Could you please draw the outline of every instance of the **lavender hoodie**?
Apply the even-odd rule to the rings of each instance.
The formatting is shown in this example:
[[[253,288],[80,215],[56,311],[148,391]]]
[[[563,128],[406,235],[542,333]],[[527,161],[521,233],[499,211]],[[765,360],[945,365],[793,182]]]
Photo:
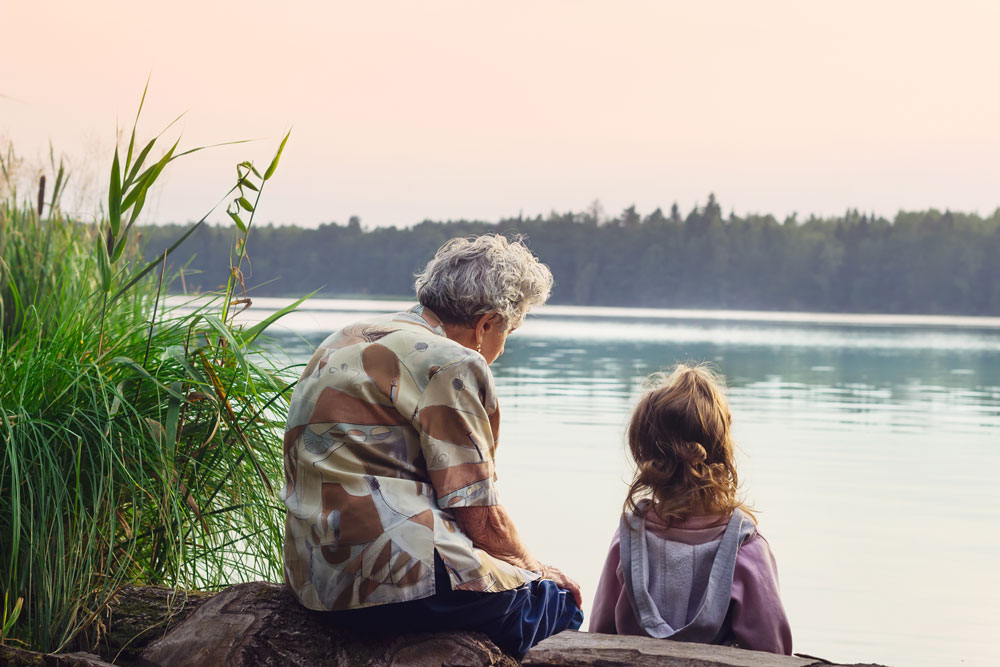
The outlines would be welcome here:
[[[590,632],[644,635],[707,643],[731,643],[747,649],[791,654],[792,646],[790,628],[779,595],[775,562],[767,543],[746,516],[737,510],[732,517],[694,517],[668,528],[653,512],[647,512],[644,520],[629,514],[624,516],[611,544],[591,613]]]

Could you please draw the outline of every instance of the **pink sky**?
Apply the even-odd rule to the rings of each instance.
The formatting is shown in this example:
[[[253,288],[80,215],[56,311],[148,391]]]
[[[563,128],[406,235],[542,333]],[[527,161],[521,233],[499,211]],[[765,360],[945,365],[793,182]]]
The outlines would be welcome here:
[[[584,209],[596,198],[612,214],[633,203],[644,213],[677,201],[685,212],[713,190],[726,211],[837,214],[850,206],[891,216],[898,210],[933,207],[990,213],[1000,204],[1000,92],[996,84],[1000,53],[1000,2],[737,2],[289,2],[70,2],[6,0],[0,4],[6,55],[0,68],[0,135],[39,163],[51,140],[71,161],[82,185],[109,166],[116,120],[128,127],[148,73],[153,79],[141,130],[150,135],[183,110],[183,144],[190,146],[241,138],[261,138],[257,143],[200,154],[174,166],[146,220],[184,221],[200,217],[232,184],[235,162],[249,158],[265,164],[287,127],[294,128],[281,168],[264,198],[260,220],[312,224],[359,215],[366,225],[406,225],[424,219],[480,218]],[[78,198],[75,205],[90,212],[93,206]]]

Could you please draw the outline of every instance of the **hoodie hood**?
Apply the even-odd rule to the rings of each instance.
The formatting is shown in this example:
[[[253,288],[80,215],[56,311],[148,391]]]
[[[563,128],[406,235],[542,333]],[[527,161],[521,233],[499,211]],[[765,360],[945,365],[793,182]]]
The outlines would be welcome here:
[[[735,509],[720,538],[701,544],[693,544],[667,539],[647,529],[648,500],[641,502],[637,513],[624,513],[620,527],[620,558],[625,588],[636,618],[644,631],[652,637],[710,644],[719,638],[729,607],[736,557],[740,545],[755,533],[755,524],[743,511]]]

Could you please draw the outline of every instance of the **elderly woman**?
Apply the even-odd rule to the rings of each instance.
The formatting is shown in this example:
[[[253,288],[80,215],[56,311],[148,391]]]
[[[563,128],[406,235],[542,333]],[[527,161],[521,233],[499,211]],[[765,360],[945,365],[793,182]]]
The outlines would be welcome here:
[[[350,627],[401,631],[462,629],[483,631],[507,652],[519,658],[539,640],[582,623],[580,587],[556,569],[539,563],[527,549],[497,496],[494,467],[500,416],[490,364],[503,353],[506,337],[520,325],[529,308],[548,299],[553,276],[523,245],[492,234],[476,238],[451,240],[440,249],[415,282],[419,304],[407,312],[349,326],[327,338],[312,356],[292,397],[284,444],[286,484],[282,494],[287,510],[284,556],[286,582],[306,608],[333,612],[336,622]]]

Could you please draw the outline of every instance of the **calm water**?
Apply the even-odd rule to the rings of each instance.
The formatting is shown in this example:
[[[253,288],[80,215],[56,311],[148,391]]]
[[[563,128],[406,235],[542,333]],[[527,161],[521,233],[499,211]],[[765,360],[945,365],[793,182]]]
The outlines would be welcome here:
[[[493,365],[503,412],[498,464],[501,493],[527,543],[539,558],[557,565],[583,584],[588,608],[624,496],[628,467],[623,448],[624,426],[647,374],[686,360],[711,361],[728,377],[743,482],[778,561],[783,596],[793,627],[795,650],[844,662],[875,661],[890,665],[999,665],[1000,584],[1000,320],[842,316],[818,318],[799,314],[710,313],[549,307],[540,309],[508,341],[506,354]],[[272,329],[292,358],[305,361],[315,344],[332,330],[372,312],[399,310],[400,302],[316,301]],[[257,300],[257,316],[277,301]]]

